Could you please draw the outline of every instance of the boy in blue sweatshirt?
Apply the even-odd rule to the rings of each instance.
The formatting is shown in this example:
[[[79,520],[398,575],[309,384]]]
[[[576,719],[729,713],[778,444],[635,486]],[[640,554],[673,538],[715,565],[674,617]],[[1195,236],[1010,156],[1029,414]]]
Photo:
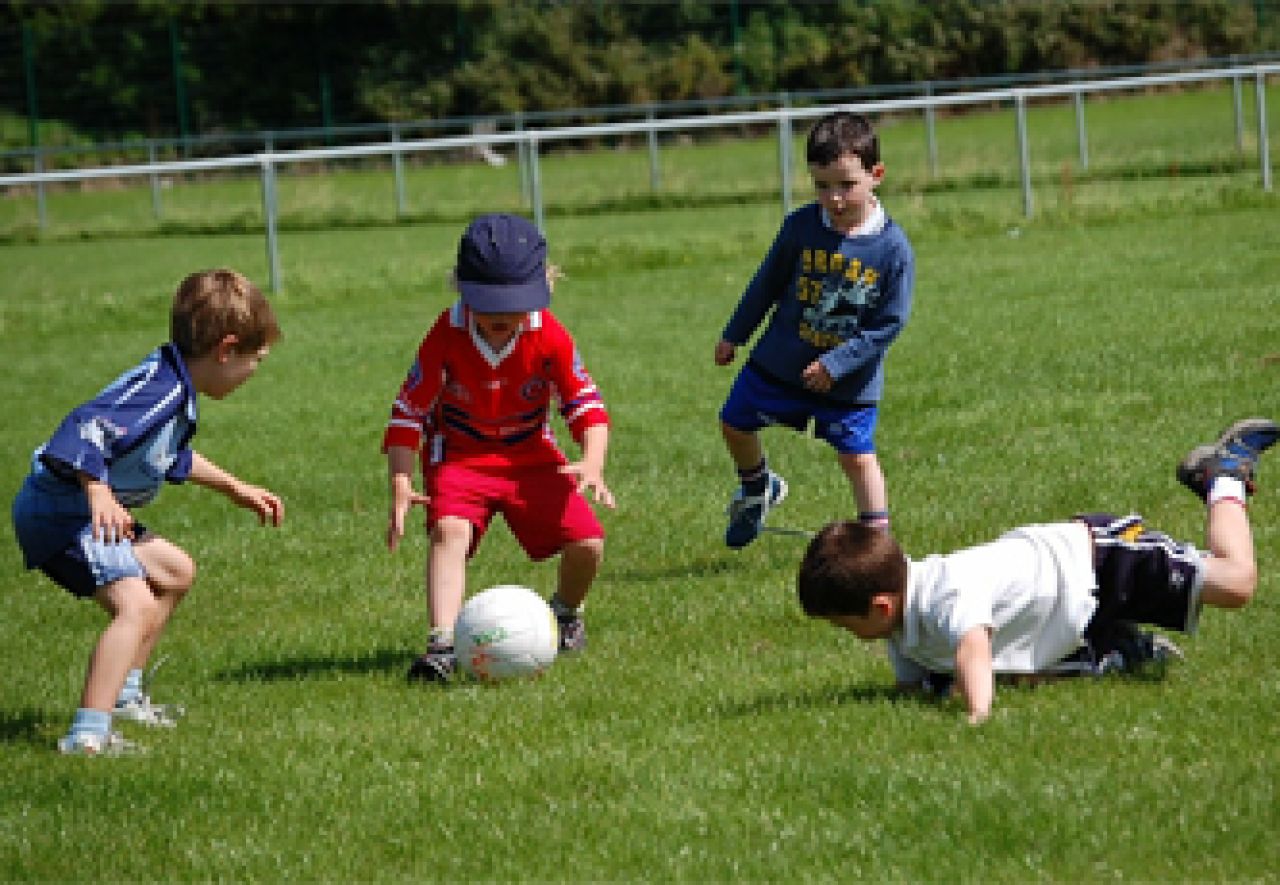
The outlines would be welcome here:
[[[752,542],[763,528],[769,511],[785,499],[788,484],[769,468],[757,431],[777,423],[802,432],[812,420],[816,435],[835,449],[838,461],[852,487],[860,521],[887,529],[889,522],[887,491],[874,443],[886,350],[906,323],[912,303],[914,256],[906,234],[885,212],[874,192],[885,176],[876,133],[866,117],[839,110],[818,120],[807,139],[807,160],[818,200],[790,213],[724,329],[715,351],[716,365],[728,365],[768,315],[770,321],[741,370],[720,413],[722,434],[741,481],[729,504],[725,543],[736,550]]]

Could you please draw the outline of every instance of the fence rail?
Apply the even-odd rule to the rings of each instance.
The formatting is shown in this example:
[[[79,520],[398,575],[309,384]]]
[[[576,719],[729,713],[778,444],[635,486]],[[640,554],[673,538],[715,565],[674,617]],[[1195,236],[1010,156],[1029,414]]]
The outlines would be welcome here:
[[[1258,163],[1263,191],[1273,190],[1266,115],[1266,78],[1280,73],[1280,63],[1033,86],[1023,86],[888,99],[733,113],[667,118],[648,117],[635,121],[393,141],[377,144],[262,152],[224,157],[17,174],[0,175],[0,187],[35,187],[40,227],[45,228],[44,185],[109,178],[149,177],[155,189],[160,176],[214,170],[259,169],[271,290],[281,289],[276,172],[280,166],[318,161],[392,157],[398,201],[403,199],[402,158],[411,154],[515,146],[520,158],[522,184],[538,228],[546,227],[538,148],[543,144],[589,140],[603,136],[645,135],[649,142],[650,181],[656,189],[660,176],[657,134],[746,125],[771,125],[777,128],[781,171],[780,201],[784,212],[792,208],[791,157],[792,123],[842,109],[877,114],[920,111],[924,113],[931,165],[936,162],[933,114],[939,109],[983,105],[1013,105],[1015,116],[1023,213],[1030,218],[1034,209],[1026,110],[1029,101],[1069,97],[1075,104],[1080,163],[1087,168],[1088,156],[1083,97],[1092,94],[1228,80],[1232,81],[1237,143],[1242,143],[1244,127],[1241,96],[1244,82],[1253,82],[1257,112]]]

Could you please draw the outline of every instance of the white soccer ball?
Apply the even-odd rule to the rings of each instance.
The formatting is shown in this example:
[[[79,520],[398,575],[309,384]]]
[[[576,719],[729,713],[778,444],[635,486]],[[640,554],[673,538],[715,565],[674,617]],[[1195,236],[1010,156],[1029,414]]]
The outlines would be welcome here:
[[[464,673],[483,681],[496,681],[536,675],[544,671],[555,660],[559,642],[558,623],[549,605],[534,590],[516,585],[500,585],[478,592],[464,604],[455,626],[455,648],[459,665]]]

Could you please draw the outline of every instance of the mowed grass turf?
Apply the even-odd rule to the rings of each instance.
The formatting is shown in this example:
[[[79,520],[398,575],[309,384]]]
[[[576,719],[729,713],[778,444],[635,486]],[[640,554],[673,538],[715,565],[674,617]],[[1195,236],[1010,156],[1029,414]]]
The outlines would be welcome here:
[[[22,568],[7,520],[0,529],[0,634],[7,676],[0,685],[0,878],[18,880],[991,880],[1268,880],[1279,867],[1277,794],[1280,682],[1280,461],[1263,463],[1253,513],[1262,578],[1255,603],[1241,613],[1207,612],[1182,664],[1161,680],[1104,680],[1000,691],[992,721],[970,729],[955,705],[896,699],[882,652],[801,616],[792,591],[802,541],[770,535],[738,554],[722,547],[723,506],[734,481],[715,418],[734,371],[711,364],[717,334],[777,228],[776,203],[549,218],[551,257],[566,270],[553,307],[575,334],[616,422],[607,475],[620,506],[605,515],[608,560],[587,607],[590,648],[532,683],[424,689],[402,679],[426,635],[421,530],[393,557],[385,551],[386,471],[378,446],[388,407],[423,331],[452,298],[444,286],[460,224],[287,233],[285,290],[275,298],[286,336],[249,385],[221,403],[204,401],[197,449],[287,500],[286,525],[273,531],[202,488],[170,487],[140,518],[194,554],[201,574],[161,644],[156,699],[185,701],[191,713],[173,732],[128,731],[152,751],[142,759],[61,759],[53,749],[72,712],[103,614]],[[1277,204],[1205,191],[1187,210],[1114,205],[1008,224],[1001,214],[933,215],[931,199],[885,198],[913,236],[919,264],[915,314],[891,355],[879,439],[898,536],[916,556],[989,539],[1014,523],[1063,518],[1080,509],[1141,510],[1155,527],[1198,540],[1204,510],[1172,477],[1177,458],[1239,416],[1280,414]],[[0,427],[0,487],[16,491],[31,452],[64,414],[165,337],[171,289],[188,270],[226,263],[264,281],[262,237],[252,234],[0,245],[6,276],[0,319],[6,421]],[[775,524],[810,529],[855,509],[829,450],[810,438],[773,430],[764,441],[793,490]],[[528,564],[504,529],[495,526],[469,572],[470,589],[517,581],[549,594],[555,566]]]

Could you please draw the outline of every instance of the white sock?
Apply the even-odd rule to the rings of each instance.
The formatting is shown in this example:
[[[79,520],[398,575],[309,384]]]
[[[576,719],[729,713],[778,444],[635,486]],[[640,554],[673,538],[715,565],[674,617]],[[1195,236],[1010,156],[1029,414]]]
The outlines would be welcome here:
[[[1229,476],[1219,476],[1214,479],[1207,498],[1207,504],[1211,506],[1219,500],[1228,499],[1236,500],[1243,505],[1246,501],[1246,490],[1244,482],[1237,477]]]

